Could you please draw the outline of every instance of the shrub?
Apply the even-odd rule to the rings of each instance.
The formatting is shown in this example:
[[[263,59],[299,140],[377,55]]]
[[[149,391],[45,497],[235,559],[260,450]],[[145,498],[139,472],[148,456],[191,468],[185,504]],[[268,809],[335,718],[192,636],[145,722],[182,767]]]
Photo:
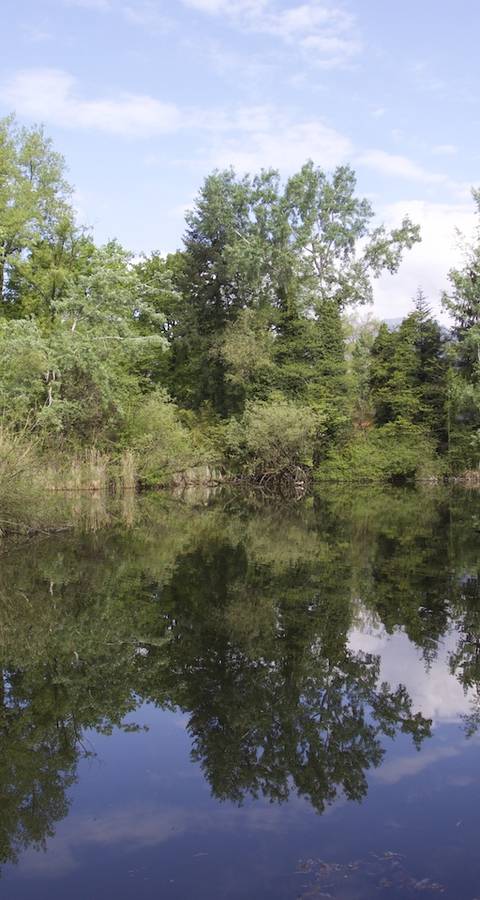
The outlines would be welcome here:
[[[435,443],[421,427],[398,421],[364,432],[357,432],[352,440],[343,448],[330,451],[315,477],[321,480],[342,481],[407,481],[437,479],[443,475],[443,466],[435,451]]]
[[[154,485],[163,483],[172,474],[201,460],[202,450],[198,436],[179,421],[177,408],[164,390],[158,389],[149,395],[131,412],[127,426],[127,439],[129,448],[134,451],[136,475],[144,485]]]
[[[311,466],[315,440],[321,425],[321,417],[310,408],[288,400],[283,395],[275,393],[267,401],[247,401],[243,416],[239,419],[232,419],[225,428],[226,455],[241,471],[253,476],[269,475],[278,476],[296,467]]]

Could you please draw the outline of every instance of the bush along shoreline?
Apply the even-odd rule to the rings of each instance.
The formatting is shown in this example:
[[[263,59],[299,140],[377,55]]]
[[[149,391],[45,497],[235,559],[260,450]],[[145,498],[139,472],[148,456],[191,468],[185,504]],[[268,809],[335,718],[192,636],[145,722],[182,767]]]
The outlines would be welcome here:
[[[343,165],[328,174],[310,161],[285,181],[273,169],[240,178],[233,170],[215,171],[206,178],[186,219],[182,246],[176,253],[135,256],[114,240],[98,247],[88,229],[78,225],[63,160],[41,128],[22,128],[12,116],[0,121],[0,261],[0,529],[47,526],[55,504],[50,495],[76,491],[134,491],[193,483],[245,482],[296,496],[316,482],[405,482],[453,479],[476,484],[480,473],[480,228],[465,249],[463,263],[451,272],[442,303],[451,324],[440,326],[420,288],[405,319],[392,323],[379,322],[368,313],[376,279],[387,272],[394,279],[405,255],[422,238],[418,227],[406,217],[390,230],[375,222],[370,202],[358,196],[354,171]],[[480,192],[473,191],[473,205],[480,214]]]

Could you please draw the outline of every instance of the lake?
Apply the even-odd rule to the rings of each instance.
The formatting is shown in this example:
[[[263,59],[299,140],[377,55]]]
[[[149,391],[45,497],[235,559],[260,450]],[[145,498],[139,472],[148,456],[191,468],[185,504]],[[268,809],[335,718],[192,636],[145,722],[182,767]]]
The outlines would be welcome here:
[[[108,503],[102,497],[78,503],[78,530],[0,547],[0,896],[13,900],[100,900],[191,900],[287,900],[445,897],[457,900],[480,899],[480,608],[479,575],[480,493],[453,487],[334,489],[290,503],[223,492],[174,499],[161,494]]]

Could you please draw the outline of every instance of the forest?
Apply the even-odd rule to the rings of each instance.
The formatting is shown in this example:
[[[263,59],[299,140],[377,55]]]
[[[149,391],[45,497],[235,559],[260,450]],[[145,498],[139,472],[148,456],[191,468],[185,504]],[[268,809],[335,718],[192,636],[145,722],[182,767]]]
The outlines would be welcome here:
[[[480,460],[480,227],[472,244],[465,244],[463,266],[450,272],[442,303],[449,316],[449,327],[438,324],[421,289],[412,301],[412,311],[398,324],[379,322],[365,312],[372,300],[374,282],[383,272],[397,273],[403,257],[421,238],[419,227],[407,218],[393,231],[377,224],[370,201],[357,196],[355,172],[346,165],[327,173],[310,161],[285,181],[273,169],[240,178],[232,169],[212,172],[205,180],[186,219],[182,250],[166,255],[156,252],[136,257],[114,240],[97,247],[89,230],[79,224],[64,162],[41,127],[24,128],[12,116],[0,121],[0,500],[3,526],[17,520],[35,493],[57,488],[118,486],[140,488],[163,486],[178,476],[244,479],[257,483],[336,481],[438,481],[449,477],[476,479]],[[472,190],[473,202],[480,214],[480,191]]]

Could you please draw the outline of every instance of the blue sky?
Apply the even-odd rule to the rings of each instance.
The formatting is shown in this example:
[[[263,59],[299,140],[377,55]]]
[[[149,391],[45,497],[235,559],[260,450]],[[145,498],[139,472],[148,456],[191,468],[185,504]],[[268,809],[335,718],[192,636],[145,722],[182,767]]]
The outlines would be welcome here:
[[[422,226],[423,244],[412,252],[396,278],[382,278],[377,287],[375,312],[386,317],[405,313],[419,284],[436,308],[447,271],[459,258],[454,226],[471,233],[474,221],[470,187],[478,182],[480,167],[479,59],[480,6],[477,0],[407,0],[349,0],[331,4],[313,0],[2,0],[3,39],[0,66],[0,115],[15,110],[22,123],[43,122],[58,148],[66,156],[81,218],[92,226],[98,241],[114,236],[134,252],[175,249],[181,242],[184,215],[205,175],[214,168],[232,164],[240,171],[276,166],[287,176],[309,158],[327,169],[348,161],[357,170],[359,191],[370,198],[381,220],[394,225],[406,212]]]

